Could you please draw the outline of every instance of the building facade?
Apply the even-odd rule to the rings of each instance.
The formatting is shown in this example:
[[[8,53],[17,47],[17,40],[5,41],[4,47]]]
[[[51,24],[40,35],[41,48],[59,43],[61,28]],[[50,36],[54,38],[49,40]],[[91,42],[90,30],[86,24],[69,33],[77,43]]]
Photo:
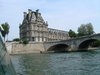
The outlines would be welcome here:
[[[28,13],[26,12],[24,12],[24,18],[22,24],[21,23],[19,27],[20,31],[20,39],[24,39],[24,38],[30,41],[40,42],[45,41],[53,41],[56,40],[54,41],[59,40],[65,40],[69,39],[69,35],[67,31],[58,30],[56,29],[48,28],[48,24],[47,21],[45,22],[41,15],[42,14],[38,11],[40,10],[33,11],[30,9],[28,9]]]

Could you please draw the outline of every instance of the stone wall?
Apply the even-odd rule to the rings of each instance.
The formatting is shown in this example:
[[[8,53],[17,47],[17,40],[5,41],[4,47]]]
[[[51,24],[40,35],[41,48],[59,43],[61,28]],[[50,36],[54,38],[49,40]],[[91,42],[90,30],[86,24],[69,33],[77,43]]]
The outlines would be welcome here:
[[[8,53],[10,54],[12,51],[12,43],[14,42],[6,42],[6,45],[5,43]]]
[[[11,54],[15,54],[28,53],[39,53],[45,51],[44,46],[42,42],[41,43],[39,42],[35,43],[31,43],[24,45],[25,44],[20,44],[17,42],[11,42],[13,43],[7,43],[6,45],[7,49],[10,55]],[[7,46],[7,44],[9,44],[9,46]]]

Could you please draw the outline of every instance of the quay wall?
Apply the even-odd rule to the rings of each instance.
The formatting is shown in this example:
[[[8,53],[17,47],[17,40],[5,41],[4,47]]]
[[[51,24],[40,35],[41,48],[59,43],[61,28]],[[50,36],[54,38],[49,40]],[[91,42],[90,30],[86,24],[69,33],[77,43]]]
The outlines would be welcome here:
[[[7,50],[9,54],[17,54],[30,53],[37,53],[44,52],[45,51],[44,46],[42,42],[40,42],[42,43],[38,42],[34,43],[36,42],[31,42],[27,44],[21,44],[17,42],[7,42],[6,45]]]

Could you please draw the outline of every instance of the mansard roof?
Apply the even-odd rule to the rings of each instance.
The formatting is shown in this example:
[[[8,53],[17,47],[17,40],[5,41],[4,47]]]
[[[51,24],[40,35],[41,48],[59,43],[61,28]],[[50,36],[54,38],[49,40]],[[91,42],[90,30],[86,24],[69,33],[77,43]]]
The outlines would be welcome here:
[[[32,9],[28,9],[28,13],[26,12],[24,12],[24,18],[23,22],[33,22],[37,21],[41,22],[45,22],[41,15],[41,13],[39,13],[39,9],[38,9],[35,11],[30,10]]]

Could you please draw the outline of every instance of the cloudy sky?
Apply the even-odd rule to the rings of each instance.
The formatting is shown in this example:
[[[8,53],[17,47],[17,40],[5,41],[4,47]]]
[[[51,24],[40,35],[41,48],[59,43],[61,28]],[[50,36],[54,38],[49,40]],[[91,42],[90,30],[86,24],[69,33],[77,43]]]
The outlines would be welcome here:
[[[70,29],[75,30],[73,31],[77,32],[77,28],[82,24],[86,24],[90,22],[92,23],[94,27],[94,31],[97,33],[99,33],[100,31],[100,0],[0,0],[0,24],[5,23],[3,22],[7,22],[11,25],[10,26],[9,40],[13,40],[11,39],[19,37],[19,24],[22,23],[23,17],[23,12],[27,12],[28,9],[32,9],[34,12],[36,9],[40,9],[39,10],[43,17],[46,22],[47,20],[50,28],[54,28],[68,31]]]

